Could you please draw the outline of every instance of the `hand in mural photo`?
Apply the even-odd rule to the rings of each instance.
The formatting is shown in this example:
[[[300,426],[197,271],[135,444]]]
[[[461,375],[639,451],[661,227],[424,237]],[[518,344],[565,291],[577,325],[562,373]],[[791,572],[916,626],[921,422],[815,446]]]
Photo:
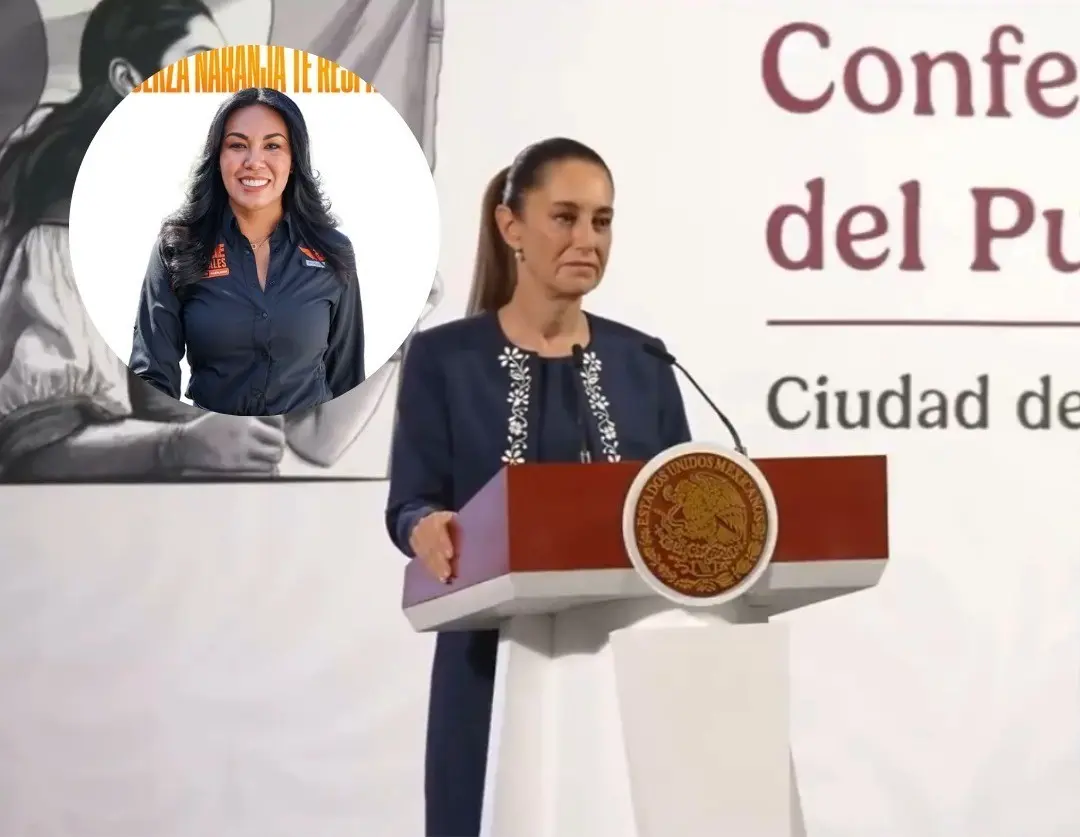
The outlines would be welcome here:
[[[262,417],[238,417],[208,412],[199,418],[176,427],[166,456],[180,472],[193,472],[268,473],[273,471],[281,461],[285,450],[284,418],[280,416]]]
[[[410,535],[409,544],[417,558],[421,561],[432,576],[441,582],[446,583],[451,579],[453,574],[452,563],[454,552],[451,530],[456,513],[448,511],[435,511],[422,518],[414,527]]]

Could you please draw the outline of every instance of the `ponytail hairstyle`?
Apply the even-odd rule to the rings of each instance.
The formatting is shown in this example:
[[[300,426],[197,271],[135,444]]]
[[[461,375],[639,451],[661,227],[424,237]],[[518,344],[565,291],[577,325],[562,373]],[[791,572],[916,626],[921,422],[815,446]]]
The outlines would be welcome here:
[[[495,312],[510,301],[516,284],[517,270],[514,254],[504,239],[496,221],[496,209],[504,204],[517,216],[521,215],[526,194],[541,185],[549,167],[553,164],[570,160],[584,161],[601,167],[613,182],[610,170],[601,156],[588,146],[568,138],[557,137],[544,140],[529,146],[517,155],[513,163],[496,174],[485,190],[482,201],[480,226],[473,279],[465,316]]]

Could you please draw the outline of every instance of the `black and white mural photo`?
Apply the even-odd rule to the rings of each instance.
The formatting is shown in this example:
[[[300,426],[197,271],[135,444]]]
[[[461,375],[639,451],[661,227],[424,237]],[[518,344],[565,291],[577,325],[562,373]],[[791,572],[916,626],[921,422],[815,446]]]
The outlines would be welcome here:
[[[166,0],[6,0],[0,8],[0,140],[0,482],[17,483],[336,478],[382,480],[386,474],[398,371],[408,341],[388,364],[371,373],[364,385],[314,410],[285,418],[285,455],[274,468],[253,470],[246,452],[256,419],[210,414],[167,397],[138,380],[106,344],[84,311],[72,274],[68,248],[68,211],[76,175],[89,143],[109,113],[133,85],[183,56],[230,43],[275,43],[334,59],[376,86],[413,129],[434,169],[435,112],[441,62],[442,0]],[[436,276],[418,329],[441,302],[444,285]],[[124,218],[115,218],[119,246],[123,246]]]

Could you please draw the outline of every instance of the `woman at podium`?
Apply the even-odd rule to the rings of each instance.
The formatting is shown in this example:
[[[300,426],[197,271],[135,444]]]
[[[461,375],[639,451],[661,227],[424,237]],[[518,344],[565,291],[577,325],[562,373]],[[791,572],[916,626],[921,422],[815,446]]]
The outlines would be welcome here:
[[[450,581],[455,561],[449,532],[455,513],[502,468],[526,462],[593,462],[646,459],[690,438],[683,402],[672,370],[642,347],[661,342],[627,326],[583,311],[582,299],[602,281],[612,244],[614,183],[607,165],[595,151],[569,138],[552,138],[530,146],[492,180],[485,193],[468,317],[417,333],[406,356],[398,399],[386,520],[390,537],[405,555],[421,561],[439,580]],[[496,631],[442,632],[437,639],[430,689],[425,778],[427,837],[472,837],[479,836],[498,635]]]

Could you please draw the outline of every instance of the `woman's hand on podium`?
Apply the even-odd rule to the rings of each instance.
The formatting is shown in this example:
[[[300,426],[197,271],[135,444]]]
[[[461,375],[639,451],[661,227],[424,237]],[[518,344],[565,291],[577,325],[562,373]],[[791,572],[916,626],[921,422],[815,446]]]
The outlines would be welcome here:
[[[435,511],[425,516],[414,526],[409,538],[409,543],[416,557],[420,559],[428,571],[441,582],[448,584],[452,577],[452,560],[454,556],[454,549],[451,533],[451,525],[456,516],[454,512],[446,511]]]

